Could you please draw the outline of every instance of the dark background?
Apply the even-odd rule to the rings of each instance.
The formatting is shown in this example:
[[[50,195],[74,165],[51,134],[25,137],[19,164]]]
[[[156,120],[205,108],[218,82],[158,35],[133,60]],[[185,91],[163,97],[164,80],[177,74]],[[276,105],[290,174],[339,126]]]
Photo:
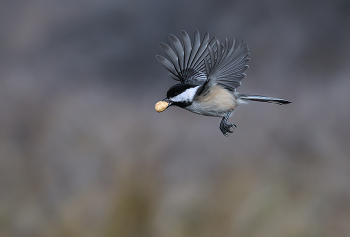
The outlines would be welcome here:
[[[207,0],[147,1],[123,0],[57,1],[0,1],[0,236],[67,236],[186,237],[199,236],[208,237],[247,236],[251,237],[350,236],[350,66],[350,3],[346,0],[275,1],[271,0]],[[268,95],[291,100],[292,104],[284,106],[253,102],[241,108],[228,120],[239,127],[226,139],[219,130],[220,118],[199,116],[178,108],[171,108],[160,114],[154,112],[154,104],[165,96],[167,89],[175,83],[155,58],[155,54],[162,54],[158,42],[169,42],[167,38],[170,33],[180,36],[180,30],[186,30],[192,36],[197,28],[203,36],[206,31],[222,40],[227,37],[243,40],[250,46],[250,67],[239,91],[243,93]]]

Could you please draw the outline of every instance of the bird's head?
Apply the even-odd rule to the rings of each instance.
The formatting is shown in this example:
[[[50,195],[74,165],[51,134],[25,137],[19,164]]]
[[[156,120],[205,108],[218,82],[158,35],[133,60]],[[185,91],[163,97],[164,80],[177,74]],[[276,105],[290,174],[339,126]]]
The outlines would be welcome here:
[[[167,96],[163,101],[159,101],[156,105],[156,108],[155,108],[157,112],[162,112],[167,108],[172,105],[178,106],[182,108],[184,108],[192,104],[194,97],[199,94],[198,93],[201,87],[202,86],[180,83],[171,87],[167,92]]]

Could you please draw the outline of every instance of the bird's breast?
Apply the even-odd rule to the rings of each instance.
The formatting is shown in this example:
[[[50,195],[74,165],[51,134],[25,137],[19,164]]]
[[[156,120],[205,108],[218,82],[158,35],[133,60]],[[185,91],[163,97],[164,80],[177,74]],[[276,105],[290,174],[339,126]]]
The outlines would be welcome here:
[[[220,86],[215,86],[207,92],[195,98],[195,99],[191,105],[185,108],[190,111],[195,113],[207,116],[213,116],[222,117],[227,115],[227,113],[232,111],[238,106],[237,101],[234,94]]]

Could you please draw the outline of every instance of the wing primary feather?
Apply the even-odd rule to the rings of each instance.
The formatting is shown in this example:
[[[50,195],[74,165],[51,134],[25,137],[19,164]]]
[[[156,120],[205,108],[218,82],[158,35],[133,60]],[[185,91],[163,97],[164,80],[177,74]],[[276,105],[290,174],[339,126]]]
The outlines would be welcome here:
[[[179,74],[180,70],[178,63],[178,57],[177,55],[171,47],[164,43],[160,43],[160,45],[161,49],[165,52],[174,66],[177,72],[178,72]]]
[[[227,69],[240,67],[242,65],[248,61],[249,61],[248,55],[242,55],[242,57],[237,58],[230,60],[227,61],[223,63],[222,67],[228,66],[227,67],[227,68],[220,70],[223,72],[227,70]]]
[[[175,75],[170,72],[169,71],[169,76],[173,79],[177,81],[181,81],[181,79],[176,75]]]
[[[223,44],[214,37],[210,38],[208,32],[201,38],[198,29],[194,33],[193,44],[187,32],[181,30],[181,36],[183,37],[178,38],[174,35],[170,34],[169,37],[172,47],[164,43],[160,43],[161,49],[166,53],[167,57],[157,55],[157,60],[169,71],[169,75],[174,79],[179,81],[182,83],[197,84],[201,85],[205,81],[212,83],[218,83],[232,90],[234,90],[241,85],[241,81],[245,76],[245,72],[248,67],[247,63],[250,59],[247,45],[243,41],[238,43],[237,43],[236,39],[230,40],[226,38]]]
[[[234,39],[230,45],[229,47],[229,51],[226,57],[229,58],[230,58],[236,47],[235,48],[236,43],[236,39]]]
[[[228,71],[224,73],[218,73],[217,77],[221,79],[219,80],[223,80],[225,78],[229,79],[230,78],[243,79],[245,75],[245,71],[248,67],[249,66],[246,66],[242,67],[236,70]]]
[[[193,65],[192,63],[192,67],[194,68],[197,68],[203,66],[205,66],[203,62],[206,58],[208,56],[209,52],[207,52],[208,50],[208,45],[212,45],[211,46],[215,43],[215,37],[212,37],[212,39],[207,39],[207,43],[203,44],[202,42],[202,49],[199,49],[202,51],[198,54],[200,55],[199,58],[198,57]],[[208,36],[209,38],[209,35]]]
[[[204,60],[205,64],[205,67],[207,75],[209,75],[210,71],[210,68],[208,60]]]
[[[231,70],[239,68],[245,65],[249,60],[248,55],[242,56],[244,57],[240,57],[233,59],[235,60],[230,60],[225,63],[222,68],[221,72],[223,73],[227,71],[231,71]]]
[[[245,69],[249,68],[248,67],[248,66],[246,65],[249,60],[247,59],[245,60],[240,63],[238,64],[240,65],[234,65],[233,67],[229,67],[226,69],[221,71],[220,74],[221,75],[225,75],[227,73],[231,73],[240,71],[240,70],[246,66],[247,66]]]
[[[215,65],[217,65],[221,62],[222,56],[222,45],[218,39],[217,41],[217,45],[216,43],[217,47],[217,57]]]
[[[213,48],[209,45],[208,44],[208,49],[211,60],[210,67],[210,69],[214,68],[215,64],[215,56],[213,50]]]
[[[198,65],[198,60],[202,58],[201,57],[204,52],[205,51],[208,44],[209,38],[209,36],[208,31],[204,36],[199,48],[196,53],[196,54],[190,66],[188,67],[195,68],[196,65]]]
[[[158,55],[156,55],[157,60],[173,75],[177,78],[178,78],[177,80],[179,80],[179,78],[178,77],[178,73],[175,68],[173,64],[174,63],[172,63],[168,60],[162,56]]]
[[[244,74],[244,71],[249,67],[246,65],[244,66],[243,66],[238,69],[236,69],[224,72],[225,73],[221,73],[217,76],[222,77],[231,77],[229,76],[235,77],[233,76],[238,75]],[[234,75],[232,75],[233,73]]]
[[[249,61],[248,57],[249,53],[247,53],[247,49],[246,47],[244,48],[237,48],[235,49],[231,48],[231,54],[233,55],[228,55],[227,58],[227,60],[222,64],[224,64],[223,67],[230,64],[231,66],[227,68],[222,70],[222,72],[226,72],[224,71],[229,70],[233,67],[235,68],[240,66],[243,63]],[[242,62],[238,64],[237,64],[238,62]],[[233,54],[232,53],[235,51],[235,53]]]
[[[208,48],[208,55],[205,60],[205,65],[209,80],[215,83],[215,82],[233,90],[241,85],[241,81],[245,76],[245,71],[248,67],[247,63],[249,59],[248,47],[242,41],[238,45],[236,39],[232,41],[226,38],[224,44],[221,44],[217,39],[215,46],[209,45]]]
[[[178,62],[180,70],[181,72],[184,69],[183,66],[184,52],[183,47],[180,41],[175,35],[171,34],[170,33],[169,38],[170,40],[175,49],[175,51],[178,57]]]
[[[187,68],[188,65],[191,52],[192,49],[191,42],[189,35],[185,31],[181,31],[183,40],[184,52],[184,61],[183,68]]]
[[[229,45],[230,44],[228,38],[225,39],[224,47],[224,51],[222,57],[224,59],[225,59],[228,53]]]
[[[187,66],[187,67],[191,67],[193,61],[199,48],[201,43],[200,40],[200,35],[198,30],[197,29],[194,33],[194,38],[193,45],[190,55],[189,60]]]

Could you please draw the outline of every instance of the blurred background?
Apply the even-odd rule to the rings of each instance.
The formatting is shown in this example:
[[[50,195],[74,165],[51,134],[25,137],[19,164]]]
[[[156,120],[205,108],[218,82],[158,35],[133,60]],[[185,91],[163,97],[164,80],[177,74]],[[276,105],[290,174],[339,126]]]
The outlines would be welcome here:
[[[350,236],[350,55],[350,2],[346,0],[299,0],[295,1],[251,0],[192,0],[160,1],[113,0],[65,1],[19,0],[15,1],[1,1],[0,6],[0,236],[48,236],[193,237],[230,236],[251,237]],[[185,30],[192,36],[197,28],[203,36],[206,31],[222,40],[228,37],[246,41],[250,49],[250,66],[239,92],[279,97],[292,101],[290,105],[282,106],[253,102],[240,108],[228,121],[237,124],[236,131],[226,139],[219,130],[220,118],[199,116],[178,108],[171,108],[160,114],[155,112],[154,105],[175,82],[168,75],[166,69],[154,59],[156,54],[164,54],[159,47],[159,42],[167,42],[170,33],[180,36],[180,30]]]

